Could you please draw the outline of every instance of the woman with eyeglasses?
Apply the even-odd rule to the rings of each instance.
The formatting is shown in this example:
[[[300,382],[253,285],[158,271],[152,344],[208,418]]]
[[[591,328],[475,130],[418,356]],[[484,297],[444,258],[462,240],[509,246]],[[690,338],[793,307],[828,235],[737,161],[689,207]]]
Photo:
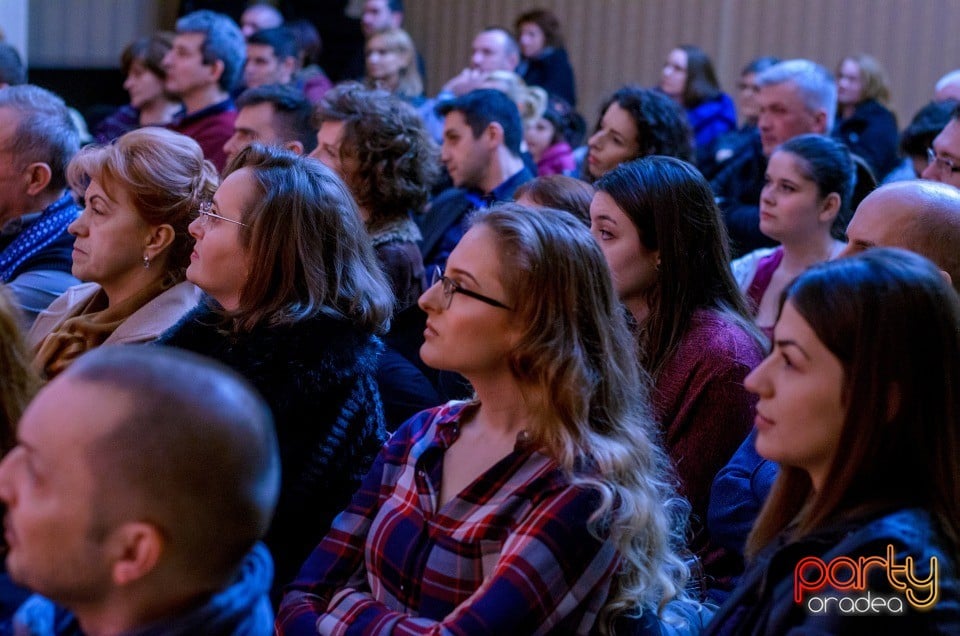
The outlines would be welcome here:
[[[198,303],[201,295],[197,287],[184,279],[193,243],[187,229],[202,202],[212,196],[217,184],[216,172],[194,140],[166,129],[149,127],[127,133],[111,145],[87,147],[74,157],[67,170],[72,191],[84,199],[84,212],[67,228],[74,237],[72,274],[86,283],[70,288],[37,317],[27,337],[33,350],[35,367],[48,379],[60,373],[82,353],[101,345],[141,343],[156,339]]]
[[[709,634],[960,634],[960,308],[957,295],[936,266],[912,252],[877,247],[855,256],[813,266],[788,286],[775,329],[774,350],[745,380],[746,388],[758,396],[756,449],[762,456],[781,465],[779,475],[747,541],[748,570],[708,630]]]
[[[686,505],[672,493],[667,460],[657,445],[631,337],[600,251],[581,222],[566,212],[508,204],[482,212],[450,255],[446,271],[419,301],[429,317],[421,356],[430,365],[464,374],[476,391],[471,401],[449,403],[413,417],[392,436],[352,501],[311,556],[286,594],[277,618],[278,634],[382,633],[611,634],[613,623],[627,615],[656,626],[659,605],[682,593],[686,567],[673,550],[681,536]]]
[[[590,208],[591,230],[607,260],[618,295],[633,318],[642,367],[653,379],[652,405],[655,418],[660,422],[665,448],[676,465],[682,492],[690,501],[696,521],[691,546],[703,560],[704,570],[722,586],[743,567],[736,558],[712,547],[704,525],[712,480],[748,434],[754,418],[754,398],[743,388],[743,377],[762,360],[765,340],[752,321],[747,304],[730,271],[726,230],[708,183],[692,165],[671,157],[654,156],[623,164],[596,182],[596,193]]]
[[[221,187],[189,228],[196,241],[187,274],[210,298],[161,339],[162,344],[183,348],[214,358],[238,371],[261,393],[272,410],[281,450],[282,478],[278,507],[265,541],[275,560],[274,593],[276,597],[326,531],[332,518],[345,506],[385,440],[382,409],[375,376],[380,345],[376,335],[384,330],[394,300],[363,229],[355,203],[340,179],[318,162],[281,150],[254,145],[240,152],[227,167]]]

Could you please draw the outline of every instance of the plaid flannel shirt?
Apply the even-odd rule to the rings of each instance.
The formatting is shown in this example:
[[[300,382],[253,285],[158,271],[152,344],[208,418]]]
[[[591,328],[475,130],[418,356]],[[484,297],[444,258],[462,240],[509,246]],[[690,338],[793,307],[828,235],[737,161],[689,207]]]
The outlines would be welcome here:
[[[572,485],[554,461],[519,441],[514,450],[438,510],[443,453],[458,437],[463,403],[452,403],[419,414],[402,426],[388,442],[348,508],[336,518],[330,530],[288,588],[277,617],[276,634],[525,634],[590,634],[598,613],[606,601],[620,557],[612,542],[592,536],[586,522],[599,503],[595,489]]]

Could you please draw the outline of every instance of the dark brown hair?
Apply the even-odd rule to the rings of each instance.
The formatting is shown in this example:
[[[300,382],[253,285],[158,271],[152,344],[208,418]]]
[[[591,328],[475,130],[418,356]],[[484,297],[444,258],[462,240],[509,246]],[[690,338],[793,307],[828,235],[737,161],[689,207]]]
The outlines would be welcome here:
[[[514,200],[518,200],[524,195],[534,202],[539,206],[566,211],[572,214],[589,227],[590,223],[589,209],[595,190],[591,185],[581,180],[563,175],[549,175],[536,178],[523,184],[515,191]]]
[[[560,48],[564,46],[563,38],[559,21],[556,15],[547,9],[539,8],[522,13],[515,21],[515,29],[518,36],[523,23],[535,23],[541,30],[545,37],[545,47]]]

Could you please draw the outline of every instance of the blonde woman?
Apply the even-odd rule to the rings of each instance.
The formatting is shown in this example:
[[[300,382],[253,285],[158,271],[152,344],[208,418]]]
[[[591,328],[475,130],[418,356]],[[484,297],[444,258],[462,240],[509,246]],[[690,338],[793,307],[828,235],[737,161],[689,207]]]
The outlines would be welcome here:
[[[427,410],[406,422],[387,443],[349,507],[340,515],[288,590],[278,614],[277,634],[368,633],[389,624],[396,633],[610,634],[614,621],[628,614],[656,622],[660,605],[681,593],[686,567],[673,551],[687,507],[671,490],[667,458],[655,442],[654,427],[629,330],[602,255],[583,223],[568,213],[507,204],[477,218],[419,303],[429,316],[421,356],[428,365],[464,374],[476,390],[473,399]]]
[[[393,28],[374,35],[366,43],[366,82],[368,87],[385,90],[412,103],[416,106],[424,101],[424,91],[423,80],[417,67],[417,53],[413,42],[408,33],[401,29]]]

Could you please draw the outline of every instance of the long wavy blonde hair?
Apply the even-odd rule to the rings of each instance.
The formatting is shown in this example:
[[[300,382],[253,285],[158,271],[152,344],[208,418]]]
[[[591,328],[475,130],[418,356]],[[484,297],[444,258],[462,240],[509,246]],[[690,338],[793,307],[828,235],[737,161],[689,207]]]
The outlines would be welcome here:
[[[599,619],[600,632],[607,634],[618,615],[654,611],[682,593],[689,570],[676,551],[681,549],[689,505],[676,495],[675,481],[667,458],[657,441],[657,428],[651,417],[647,389],[650,380],[642,376],[625,310],[619,302],[602,253],[583,223],[567,212],[506,204],[477,215],[473,224],[487,227],[496,234],[504,277],[502,284],[524,332],[508,363],[538,419],[530,433],[533,442],[569,472],[574,482],[598,489],[602,502],[589,521],[596,536],[608,534],[622,557],[621,567]]]

